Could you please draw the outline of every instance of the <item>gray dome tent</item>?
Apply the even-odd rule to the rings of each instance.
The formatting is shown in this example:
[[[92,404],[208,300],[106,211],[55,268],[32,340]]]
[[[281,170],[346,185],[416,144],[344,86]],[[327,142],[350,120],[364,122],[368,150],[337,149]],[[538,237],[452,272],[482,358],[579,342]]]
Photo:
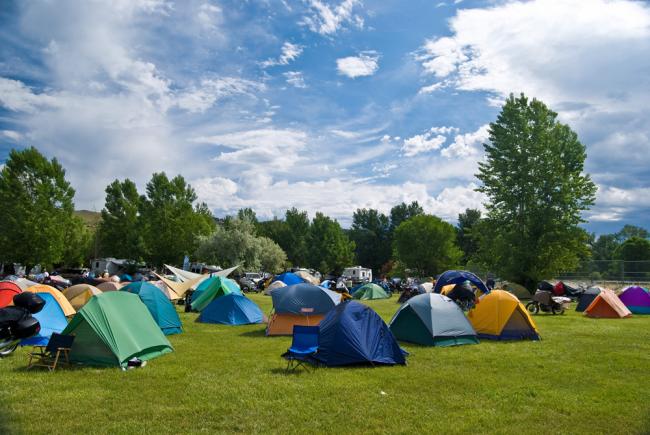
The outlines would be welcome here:
[[[433,293],[427,293],[413,297],[401,306],[391,321],[389,327],[395,337],[399,340],[425,345],[442,346],[449,346],[465,344],[478,344],[477,334],[460,308],[454,301],[444,295]]]

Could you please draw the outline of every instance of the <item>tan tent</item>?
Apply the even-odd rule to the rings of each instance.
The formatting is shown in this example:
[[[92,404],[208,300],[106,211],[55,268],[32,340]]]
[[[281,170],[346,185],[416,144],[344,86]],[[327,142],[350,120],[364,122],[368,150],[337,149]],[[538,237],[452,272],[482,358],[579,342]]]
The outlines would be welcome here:
[[[308,272],[303,270],[299,270],[293,273],[306,281],[314,285],[319,285],[320,281],[318,279]]]
[[[103,293],[100,289],[88,284],[80,284],[69,287],[63,291],[63,294],[77,312],[79,310],[94,296]]]
[[[173,274],[183,282],[195,279],[199,277],[204,277],[201,281],[205,279],[210,276],[209,274],[203,275],[196,273],[179,269],[175,267],[165,264],[164,266],[170,270]],[[233,271],[240,266],[235,266],[228,269],[225,269],[211,274],[222,277],[228,277]]]
[[[76,315],[76,311],[74,308],[62,293],[57,289],[47,285],[42,284],[38,284],[28,288],[26,291],[34,293],[48,293],[53,296],[58,303],[66,317]]]
[[[265,289],[264,294],[270,296],[272,291],[278,288],[285,287],[287,285],[283,282],[278,280],[278,281],[273,282]]]
[[[631,317],[632,313],[630,311],[613,291],[608,289],[602,289],[598,295],[585,310],[585,314],[589,317],[600,318],[624,318]]]
[[[163,283],[177,296],[174,299],[182,298],[187,291],[193,288],[198,285],[206,279],[209,278],[209,274],[201,275],[193,279],[182,282],[173,281],[166,278],[156,273],[154,273],[160,280]]]
[[[159,281],[149,281],[149,282],[157,287],[170,301],[174,301],[180,298],[179,297],[170,287],[169,287],[161,280],[157,280]]]
[[[30,287],[37,285],[38,283],[29,280],[25,278],[18,278],[13,282],[20,287],[22,291],[25,291]]]
[[[106,281],[99,284],[95,287],[104,292],[117,291],[121,289],[122,285],[122,284],[110,281]]]

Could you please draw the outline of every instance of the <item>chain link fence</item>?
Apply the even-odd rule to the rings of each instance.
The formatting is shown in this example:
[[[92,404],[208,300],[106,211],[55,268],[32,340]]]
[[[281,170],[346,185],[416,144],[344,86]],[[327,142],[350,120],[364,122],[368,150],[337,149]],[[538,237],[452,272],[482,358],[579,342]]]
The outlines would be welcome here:
[[[613,286],[617,286],[611,284],[618,284],[621,286],[635,284],[640,284],[646,287],[650,284],[650,260],[633,261],[613,260],[591,260],[582,263],[575,271],[565,271],[558,274],[557,279],[565,281],[606,284]]]

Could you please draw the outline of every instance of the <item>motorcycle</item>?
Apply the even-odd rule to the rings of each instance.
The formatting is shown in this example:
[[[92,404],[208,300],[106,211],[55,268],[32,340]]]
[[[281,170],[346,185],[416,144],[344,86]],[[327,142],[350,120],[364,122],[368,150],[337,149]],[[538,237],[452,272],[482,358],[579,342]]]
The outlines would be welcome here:
[[[31,314],[35,314],[42,310],[45,304],[44,300],[36,294],[27,292],[16,295],[13,299],[14,306],[10,306],[0,309],[0,357],[4,357],[9,355],[16,350],[21,340],[34,336],[40,331],[40,322]]]
[[[538,314],[540,310],[547,313],[550,312],[553,314],[563,314],[571,300],[570,298],[559,296],[553,296],[552,291],[542,290],[537,290],[532,299],[532,301],[525,306],[529,313],[534,314]]]

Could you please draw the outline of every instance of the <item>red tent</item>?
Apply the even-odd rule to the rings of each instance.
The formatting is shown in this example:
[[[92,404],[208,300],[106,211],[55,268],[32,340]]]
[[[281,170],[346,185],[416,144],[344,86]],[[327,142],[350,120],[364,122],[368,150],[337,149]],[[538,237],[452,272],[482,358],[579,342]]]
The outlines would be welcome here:
[[[21,293],[22,291],[18,285],[13,282],[9,281],[0,281],[0,308],[3,308],[13,303],[13,297],[17,294]]]

